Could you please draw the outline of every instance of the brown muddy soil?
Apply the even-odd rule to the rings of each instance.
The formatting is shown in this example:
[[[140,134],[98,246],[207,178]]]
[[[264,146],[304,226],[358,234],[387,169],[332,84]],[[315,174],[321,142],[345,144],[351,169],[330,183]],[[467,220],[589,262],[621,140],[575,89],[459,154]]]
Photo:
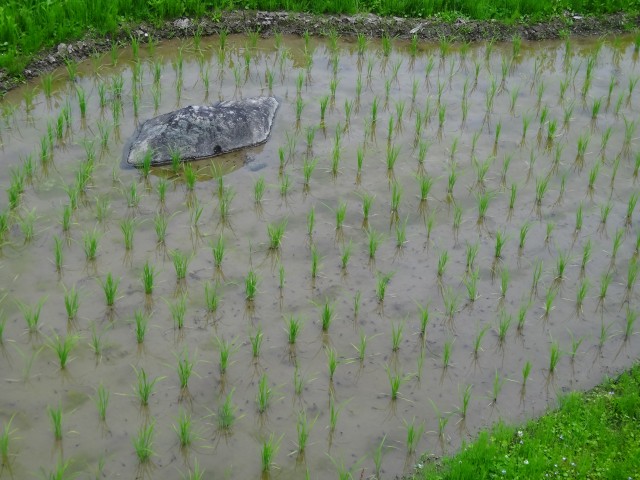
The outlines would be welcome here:
[[[111,48],[113,42],[122,45],[129,43],[133,36],[141,40],[190,37],[198,33],[205,36],[225,31],[229,33],[241,33],[258,30],[264,38],[276,33],[301,35],[307,32],[312,35],[325,35],[330,31],[336,31],[340,36],[351,37],[361,34],[377,38],[386,35],[402,39],[411,38],[415,33],[422,41],[437,41],[443,37],[456,42],[470,42],[486,40],[503,41],[518,36],[527,40],[557,39],[567,35],[579,37],[590,36],[615,35],[632,31],[637,28],[640,21],[639,16],[622,13],[596,17],[568,14],[539,23],[521,23],[509,25],[496,21],[478,21],[461,18],[451,22],[436,18],[421,19],[417,18],[382,17],[371,14],[348,15],[316,15],[303,13],[248,11],[233,11],[202,19],[183,18],[154,25],[144,22],[139,24],[123,23],[115,35],[102,37],[91,31],[82,39],[68,44],[62,43],[36,56],[27,66],[21,76],[11,76],[0,68],[0,96],[24,82],[63,65],[69,59],[78,61]]]

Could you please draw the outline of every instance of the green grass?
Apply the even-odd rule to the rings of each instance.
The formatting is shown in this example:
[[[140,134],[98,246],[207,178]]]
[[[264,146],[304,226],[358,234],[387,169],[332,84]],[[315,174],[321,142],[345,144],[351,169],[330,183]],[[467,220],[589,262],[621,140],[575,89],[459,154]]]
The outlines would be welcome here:
[[[42,48],[79,38],[91,27],[99,37],[115,33],[122,21],[147,21],[157,24],[162,20],[187,16],[219,18],[220,10],[247,9],[270,10],[309,11],[313,13],[372,13],[389,16],[408,17],[424,17],[438,15],[444,20],[455,19],[461,16],[484,20],[496,19],[509,22],[525,16],[534,20],[552,16],[565,11],[587,14],[604,14],[622,11],[632,14],[638,9],[637,3],[631,0],[610,0],[606,2],[586,2],[582,0],[566,0],[537,2],[516,0],[505,0],[501,2],[462,0],[451,2],[440,0],[401,0],[397,1],[357,0],[310,2],[299,0],[216,0],[209,2],[190,0],[181,2],[174,0],[159,0],[152,2],[141,0],[114,3],[107,0],[79,0],[72,2],[33,0],[7,0],[0,12],[0,45],[4,46],[0,53],[0,68],[6,68],[12,74],[19,74],[32,56]],[[391,50],[391,38],[387,35],[383,40],[385,54],[389,54]]]
[[[640,440],[637,435],[637,423],[640,418],[640,365],[614,380],[608,379],[602,385],[587,393],[574,392],[559,398],[559,409],[521,426],[507,425],[500,423],[491,430],[481,432],[474,442],[463,447],[457,455],[434,461],[425,456],[420,461],[412,479],[509,478],[631,478],[640,470]]]

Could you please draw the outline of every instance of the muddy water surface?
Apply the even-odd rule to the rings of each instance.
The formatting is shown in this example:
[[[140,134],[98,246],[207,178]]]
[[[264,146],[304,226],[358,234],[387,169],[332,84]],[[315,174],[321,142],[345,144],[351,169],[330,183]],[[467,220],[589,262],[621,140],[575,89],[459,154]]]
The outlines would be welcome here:
[[[11,425],[10,459],[0,476],[31,479],[64,463],[81,478],[175,478],[199,467],[213,477],[335,478],[341,469],[352,469],[353,476],[393,478],[414,469],[417,453],[447,454],[499,419],[516,422],[539,414],[567,390],[586,389],[633,363],[639,351],[634,322],[638,300],[635,283],[638,223],[635,211],[638,102],[637,54],[627,39],[513,45],[441,46],[368,43],[360,54],[354,42],[291,38],[265,40],[233,36],[192,42],[168,42],[136,52],[125,50],[81,63],[74,83],[65,69],[53,73],[50,96],[44,80],[13,91],[2,102],[0,183],[8,191],[23,179],[25,188],[13,208],[7,193],[0,202],[9,222],[2,250],[0,282],[4,327],[0,366],[0,420]],[[189,188],[188,173],[168,167],[144,173],[121,167],[122,146],[139,121],[186,105],[271,93],[281,101],[272,135],[265,145],[218,159],[191,163],[198,179]],[[152,456],[140,463],[133,444],[152,425]],[[263,472],[261,450],[270,439],[280,447],[268,472]],[[143,370],[154,385],[147,405],[142,406],[137,384]],[[140,279],[146,262],[156,271],[153,293],[146,296]],[[73,339],[68,363],[61,369],[55,339]],[[191,419],[192,442],[183,447],[176,432],[183,416]],[[187,388],[181,388],[177,364],[187,357],[194,367]],[[268,226],[287,224],[280,248],[270,248]],[[179,250],[190,260],[185,278],[179,281],[172,259]],[[113,307],[108,307],[103,289],[109,274],[119,281]],[[110,395],[105,420],[100,419],[96,402],[101,384]],[[62,409],[62,439],[54,437],[50,410]],[[149,318],[143,341],[136,340],[136,312]],[[247,301],[246,279],[251,271],[259,278],[254,299]],[[271,395],[262,413],[257,399],[262,377]],[[69,320],[64,303],[78,292],[78,315]],[[207,310],[206,285],[220,296],[217,311]],[[135,224],[132,248],[126,249],[122,223]],[[303,453],[299,441],[302,411],[310,431]],[[412,449],[406,445],[409,426],[424,431]],[[226,248],[217,269],[212,248],[222,237]],[[301,331],[291,344],[288,332],[291,319],[300,319]],[[38,324],[30,329],[24,317],[42,305]],[[98,238],[96,259],[87,259],[89,237]],[[224,429],[222,409],[227,400],[234,420]],[[173,317],[183,298],[186,309],[182,327]],[[259,355],[254,358],[251,339],[262,334]],[[330,325],[323,330],[322,310],[331,307]],[[94,165],[82,189],[77,186],[88,164]],[[266,188],[260,203],[253,192],[261,181]],[[227,368],[220,367],[225,343],[230,353]],[[56,268],[55,241],[60,241],[61,269]],[[364,222],[362,205],[372,198],[368,221]],[[78,91],[86,94],[86,114],[82,116]],[[167,225],[163,242],[156,231],[163,218]],[[376,473],[376,452],[382,443],[381,471]],[[71,208],[68,230],[63,227],[64,208]],[[420,182],[433,185],[421,201]],[[305,168],[317,161],[306,185]],[[527,363],[532,367],[525,385],[522,372]],[[341,208],[346,208],[342,226],[336,224]],[[424,333],[421,311],[429,312]],[[468,251],[478,251],[468,267]],[[551,368],[552,351],[560,358]]]

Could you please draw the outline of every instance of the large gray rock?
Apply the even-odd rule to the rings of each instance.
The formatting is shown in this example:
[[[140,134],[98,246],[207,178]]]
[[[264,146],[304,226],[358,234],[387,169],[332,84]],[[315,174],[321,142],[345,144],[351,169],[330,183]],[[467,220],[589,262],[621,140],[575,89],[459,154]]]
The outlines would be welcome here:
[[[268,138],[278,104],[274,97],[253,97],[235,101],[226,101],[210,106],[190,106],[147,120],[138,127],[124,149],[123,158],[128,165],[140,167],[147,152],[151,152],[151,165],[161,165],[171,163],[173,152],[179,152],[182,161],[192,160],[215,156],[265,142]]]

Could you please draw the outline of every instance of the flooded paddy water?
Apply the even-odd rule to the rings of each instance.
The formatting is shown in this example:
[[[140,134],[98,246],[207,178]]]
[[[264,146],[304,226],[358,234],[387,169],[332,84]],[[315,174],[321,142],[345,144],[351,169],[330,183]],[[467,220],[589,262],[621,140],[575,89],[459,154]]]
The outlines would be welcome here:
[[[205,469],[205,478],[334,478],[351,470],[354,478],[394,478],[412,470],[421,453],[449,454],[500,418],[514,423],[541,413],[568,390],[586,389],[633,363],[640,350],[636,337],[639,228],[637,211],[638,56],[630,39],[467,45],[415,45],[393,41],[287,38],[260,39],[251,35],[167,42],[115,51],[70,68],[61,70],[9,93],[1,102],[2,248],[0,286],[2,317],[0,421],[10,442],[0,477],[33,478],[61,468],[82,478],[174,478]],[[270,138],[265,145],[209,160],[145,171],[121,168],[122,147],[140,121],[183,106],[258,95],[274,95],[281,102]]]

